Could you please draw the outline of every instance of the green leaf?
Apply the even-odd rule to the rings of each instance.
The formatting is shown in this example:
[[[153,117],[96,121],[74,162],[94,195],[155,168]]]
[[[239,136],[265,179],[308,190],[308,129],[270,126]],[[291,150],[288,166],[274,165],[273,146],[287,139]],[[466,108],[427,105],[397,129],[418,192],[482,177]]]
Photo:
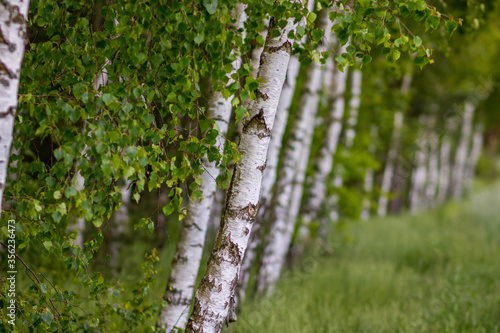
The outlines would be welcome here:
[[[458,25],[455,21],[451,20],[447,20],[445,24],[445,28],[449,35],[451,36],[454,32],[457,29]]]
[[[311,33],[313,41],[318,42],[322,39],[323,35],[323,30],[315,29],[311,31]]]
[[[415,44],[416,47],[420,47],[422,44],[422,39],[420,37],[416,36],[413,40]]]
[[[441,19],[435,16],[430,16],[426,19],[425,24],[425,28],[426,32],[428,29],[436,30],[438,27]]]
[[[75,196],[77,193],[76,189],[72,187],[66,187],[65,192],[65,197],[69,198]]]
[[[102,99],[107,106],[108,106],[114,102],[114,97],[111,95],[107,93],[105,93],[104,95],[103,93]]]
[[[206,8],[210,15],[216,14],[215,13],[217,9],[218,0],[203,0],[203,4],[205,8]]]
[[[236,122],[238,122],[248,114],[246,108],[242,106],[238,106],[235,111],[236,115]]]
[[[204,36],[200,34],[198,34],[194,39],[194,40],[196,44],[200,44],[204,39]]]
[[[45,313],[44,313],[40,316],[43,321],[48,325],[50,325],[53,319],[53,314],[51,312],[47,312]]]
[[[50,250],[50,249],[53,245],[51,241],[47,241],[43,242],[44,247],[48,250]]]
[[[43,283],[41,283],[40,286],[42,293],[45,293],[43,294],[47,293],[47,288],[45,284]]]
[[[171,215],[174,211],[175,209],[173,205],[171,204],[164,206],[162,210],[165,215],[166,216],[167,216]]]

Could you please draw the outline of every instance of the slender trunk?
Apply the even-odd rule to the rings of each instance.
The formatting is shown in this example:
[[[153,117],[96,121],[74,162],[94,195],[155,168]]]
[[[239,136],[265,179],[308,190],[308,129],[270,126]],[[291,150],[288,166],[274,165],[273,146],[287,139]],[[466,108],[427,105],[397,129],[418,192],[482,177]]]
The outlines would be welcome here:
[[[389,197],[393,182],[398,153],[401,142],[401,131],[403,124],[403,112],[400,110],[394,114],[394,120],[393,131],[382,179],[381,190],[381,194],[379,198],[377,216],[386,216],[389,201]],[[409,91],[412,77],[411,74],[406,74],[403,79],[401,90],[403,97],[407,95]]]
[[[342,72],[335,70],[333,65],[330,70],[335,71],[334,79],[335,85],[335,90],[333,96],[335,102],[331,105],[326,133],[319,155],[316,162],[317,170],[314,174],[307,194],[302,217],[302,224],[299,230],[299,237],[298,246],[305,241],[309,236],[309,229],[311,224],[317,217],[320,212],[327,194],[327,179],[333,168],[333,161],[342,128],[342,122],[345,106],[345,95],[347,75],[347,68]],[[329,75],[327,68],[325,75],[327,84]],[[347,45],[341,48],[340,53],[344,53]],[[325,87],[325,95],[329,95],[328,87]],[[298,249],[299,253],[302,250]]]
[[[426,149],[427,145],[426,135],[427,133],[425,129],[426,120],[426,116],[421,116],[420,121],[421,129],[417,139],[417,151],[415,155],[415,161],[413,170],[412,174],[410,191],[409,198],[409,208],[411,213],[415,213],[420,210],[422,205],[421,201],[422,197],[422,192],[424,189],[427,176],[426,173],[426,167],[427,153]]]
[[[463,115],[461,132],[460,139],[456,152],[452,173],[451,192],[451,196],[455,199],[459,199],[462,197],[463,189],[463,181],[465,173],[468,152],[471,139],[472,125],[474,114],[474,105],[469,102],[465,102],[465,109]]]
[[[431,208],[435,206],[435,202],[437,190],[439,174],[439,170],[438,167],[439,161],[438,140],[436,135],[430,135],[429,140],[428,148],[429,148],[428,156],[427,171],[427,182],[425,186],[425,208]]]
[[[266,169],[263,174],[259,208],[248,247],[246,251],[242,265],[238,287],[238,305],[244,301],[252,266],[255,260],[262,235],[264,225],[268,218],[269,214],[269,208],[277,176],[277,172],[278,160],[282,145],[282,141],[288,119],[289,112],[295,88],[296,81],[300,66],[297,54],[290,58],[286,80],[281,93],[277,111],[272,135],[267,155]]]
[[[238,280],[238,275],[242,259],[245,252],[258,208],[259,197],[263,171],[265,169],[267,152],[278,104],[279,98],[285,79],[292,48],[292,41],[288,39],[289,32],[294,30],[296,25],[293,19],[289,19],[287,25],[282,29],[274,26],[274,19],[270,19],[270,31],[277,28],[280,33],[277,37],[272,38],[269,31],[261,58],[259,72],[262,82],[256,93],[256,98],[252,102],[248,110],[249,116],[245,121],[239,145],[240,159],[234,166],[232,179],[227,192],[225,208],[216,242],[207,266],[207,270],[195,294],[194,308],[186,329],[187,333],[201,332],[208,333],[220,331],[231,307],[234,303],[234,290]]]
[[[266,292],[271,294],[283,268],[292,239],[293,232],[299,211],[302,198],[303,187],[310,151],[315,121],[319,105],[319,94],[322,83],[322,76],[321,65],[316,62],[310,65],[305,84],[305,88],[299,103],[299,109],[295,118],[291,136],[288,140],[284,153],[283,164],[279,174],[275,195],[269,218],[271,227],[269,231],[269,235],[263,253],[262,264],[259,271],[258,288],[258,293]],[[325,16],[321,23],[321,29],[331,30],[330,20]],[[327,43],[322,43],[318,49],[320,53],[326,51]]]
[[[366,170],[364,182],[364,188],[365,196],[363,201],[363,205],[360,218],[364,221],[370,217],[371,207],[371,199],[373,187],[374,179],[374,171],[371,167]],[[375,143],[378,133],[376,126],[372,126],[370,135],[371,139],[368,149],[370,156],[374,156],[376,151],[376,147]]]
[[[294,181],[297,174],[300,162],[306,149],[305,146],[308,140],[309,127],[314,126],[314,114],[310,112],[306,112],[304,105],[309,93],[305,93],[301,98],[301,106],[298,111],[293,125],[292,134],[287,143],[284,153],[282,165],[279,171],[278,180],[276,186],[276,193],[269,214],[269,218],[271,226],[269,233],[270,238],[266,244],[263,253],[263,258],[259,273],[258,283],[258,287],[257,291],[260,293],[273,285],[278,278],[282,268],[285,256],[289,246],[290,236],[293,232],[294,224],[287,219],[291,201]],[[309,75],[305,87],[314,86],[313,80],[320,80],[320,76]]]
[[[161,332],[174,332],[178,329],[184,329],[187,322],[197,275],[202,256],[210,212],[216,190],[216,179],[219,174],[219,169],[215,162],[210,162],[205,156],[202,160],[205,171],[202,176],[202,182],[199,189],[202,193],[202,198],[192,198],[188,201],[187,210],[177,247],[172,264],[171,271],[164,297],[165,301],[161,309],[158,322]],[[219,127],[219,135],[217,139],[220,153],[223,153],[225,139],[231,112],[231,98],[225,100],[220,91],[212,93],[209,101],[208,116],[216,121]],[[237,18],[236,29],[242,28],[246,17],[244,11],[245,7],[241,4],[237,4],[233,15]],[[238,56],[232,64],[232,71],[229,76],[235,73],[239,68],[241,60]],[[228,85],[232,83],[230,79]]]
[[[360,98],[361,94],[362,74],[359,69],[354,70],[351,85],[351,99],[349,103],[349,117],[347,121],[344,148],[344,152],[351,150],[356,134],[356,129],[358,113],[358,108],[359,110],[361,100]],[[338,205],[339,197],[336,192],[329,200],[329,205],[331,208],[330,215],[330,219],[335,222],[339,220],[340,216],[339,207]],[[344,168],[340,166],[334,170],[335,171],[333,184],[335,188],[339,188],[343,186]],[[323,225],[323,236],[326,236],[327,228]]]
[[[110,262],[111,266],[117,267],[116,266],[119,258],[121,247],[122,240],[121,239],[125,232],[127,224],[130,218],[129,215],[129,208],[131,196],[131,181],[127,180],[123,180],[120,188],[121,198],[122,196],[121,204],[119,208],[113,216],[113,221],[111,227],[111,234],[110,255],[111,257]]]
[[[442,203],[445,201],[447,194],[449,190],[450,171],[450,162],[451,144],[450,139],[448,134],[445,134],[442,139],[441,142],[439,161],[439,175],[437,199],[437,203]]]
[[[473,135],[471,148],[470,150],[464,177],[464,185],[463,189],[464,193],[469,193],[471,188],[473,179],[474,179],[476,166],[482,149],[483,143],[483,124],[477,124],[474,131],[474,135]]]
[[[10,152],[13,140],[14,123],[16,110],[18,103],[18,92],[20,83],[21,67],[25,49],[26,27],[29,5],[29,0],[24,1],[14,0],[5,0],[0,3],[0,36],[2,37],[0,41],[0,82],[3,86],[0,90],[0,217],[4,191],[6,184]]]

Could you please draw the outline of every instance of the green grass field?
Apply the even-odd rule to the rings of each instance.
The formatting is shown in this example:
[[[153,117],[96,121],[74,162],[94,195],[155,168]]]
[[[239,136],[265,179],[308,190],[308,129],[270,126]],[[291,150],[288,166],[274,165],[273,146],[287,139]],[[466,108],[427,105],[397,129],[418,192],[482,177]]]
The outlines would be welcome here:
[[[413,216],[405,215],[348,224],[347,231],[332,236],[328,243],[334,252],[328,256],[311,253],[305,256],[292,273],[283,278],[274,297],[255,301],[245,305],[237,322],[225,331],[237,333],[248,332],[282,332],[286,333],[333,332],[500,332],[500,186],[496,185],[479,191],[467,201],[451,203],[434,211]]]

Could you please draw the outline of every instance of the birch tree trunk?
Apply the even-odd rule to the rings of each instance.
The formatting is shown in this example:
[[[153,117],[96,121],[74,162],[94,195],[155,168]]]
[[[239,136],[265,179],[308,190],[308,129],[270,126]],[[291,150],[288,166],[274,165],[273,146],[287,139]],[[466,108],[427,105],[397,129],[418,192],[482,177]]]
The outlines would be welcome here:
[[[401,131],[403,124],[403,119],[404,117],[401,109],[394,114],[394,120],[393,131],[382,179],[381,189],[381,193],[378,204],[377,216],[383,216],[387,215],[390,191],[391,191],[395,170],[399,148],[401,143]],[[409,92],[412,77],[411,74],[406,74],[403,79],[401,90],[401,95],[406,96]]]
[[[361,95],[362,74],[360,70],[354,70],[351,85],[351,99],[349,103],[349,116],[346,126],[346,135],[344,149],[347,152],[352,148],[356,134],[356,130],[358,111],[361,101],[360,95]],[[338,203],[339,198],[338,194],[333,194],[328,205],[331,207],[330,215],[330,219],[335,222],[339,219],[340,215]],[[344,168],[339,166],[335,171],[333,184],[335,188],[339,188],[343,186]],[[326,235],[326,227],[322,234]]]
[[[244,301],[250,275],[251,268],[256,258],[263,227],[269,216],[269,208],[277,176],[278,159],[281,150],[283,137],[288,119],[289,111],[293,97],[296,81],[300,66],[297,54],[290,58],[288,67],[286,80],[281,93],[275,119],[273,131],[267,155],[266,169],[263,174],[259,208],[248,247],[246,251],[242,265],[241,270],[238,288],[238,305]]]
[[[115,267],[119,258],[122,240],[121,239],[126,230],[127,222],[130,219],[129,214],[129,208],[131,196],[131,188],[130,190],[131,181],[127,180],[123,180],[120,188],[121,198],[122,196],[121,204],[118,210],[114,213],[113,218],[112,228],[111,235],[112,233],[110,248],[110,256],[111,254],[110,264]]]
[[[451,167],[451,147],[452,143],[451,138],[456,130],[456,122],[452,120],[447,120],[445,127],[445,133],[441,138],[439,169],[438,192],[436,197],[437,203],[441,204],[445,201],[450,192],[450,179],[451,175],[450,171]]]
[[[175,332],[179,329],[184,329],[187,322],[198,271],[202,257],[206,233],[208,226],[211,208],[217,187],[216,179],[219,174],[219,169],[215,162],[210,162],[205,156],[202,160],[205,171],[202,175],[202,182],[199,189],[202,193],[202,198],[190,198],[187,207],[187,213],[183,223],[179,240],[172,264],[171,271],[164,297],[164,302],[161,309],[158,324],[161,332]],[[212,93],[209,100],[208,116],[216,121],[220,131],[217,139],[219,151],[222,155],[231,111],[231,98],[226,100],[220,91]],[[242,28],[246,17],[244,12],[245,6],[237,3],[233,14],[237,21],[235,29]],[[237,71],[241,64],[241,59],[238,55],[236,59],[232,64],[232,70],[229,77]],[[234,82],[230,78],[228,85]]]
[[[234,301],[234,290],[238,280],[238,275],[243,256],[246,249],[258,207],[259,197],[263,171],[266,164],[266,157],[279,99],[286,76],[287,68],[291,53],[293,41],[288,39],[289,32],[294,30],[296,25],[293,19],[289,19],[287,25],[282,29],[274,26],[274,19],[270,19],[270,29],[278,29],[280,33],[277,37],[272,38],[269,31],[261,58],[259,72],[262,82],[256,93],[256,98],[252,102],[248,110],[249,116],[245,121],[239,146],[239,150],[241,154],[240,160],[235,164],[232,179],[227,192],[225,208],[216,242],[208,263],[207,270],[195,294],[194,308],[186,329],[186,333],[202,332],[207,333],[220,332]]]
[[[452,198],[459,199],[462,197],[463,189],[463,181],[465,173],[466,165],[470,142],[471,140],[472,124],[474,116],[474,105],[470,102],[466,102],[463,115],[462,124],[459,143],[457,147],[452,173],[451,192]]]
[[[409,208],[411,213],[415,213],[419,211],[422,205],[421,201],[422,197],[422,192],[424,188],[427,176],[426,173],[426,162],[428,153],[426,149],[427,145],[426,135],[427,133],[425,129],[426,120],[426,116],[421,116],[419,121],[421,126],[420,132],[417,139],[417,151],[415,155],[415,162],[412,174],[410,191],[409,196]]]
[[[299,104],[299,108],[295,118],[291,136],[288,140],[284,153],[282,167],[279,174],[274,200],[271,208],[269,238],[265,245],[262,262],[259,273],[257,292],[261,293],[265,291],[271,294],[283,268],[290,245],[295,224],[300,208],[306,171],[309,158],[310,149],[316,116],[319,104],[319,94],[322,83],[321,65],[313,62],[310,66]],[[320,29],[331,30],[331,23],[327,16],[323,18]],[[326,42],[317,49],[320,53],[326,51]]]
[[[473,135],[471,148],[470,150],[465,173],[464,178],[464,184],[463,189],[464,193],[469,193],[475,175],[475,171],[479,157],[480,156],[483,144],[483,130],[484,128],[482,124],[477,124],[474,131],[474,135]]]
[[[18,94],[21,72],[21,67],[24,55],[26,39],[26,24],[29,6],[29,0],[24,1],[14,0],[5,0],[0,3],[0,83],[2,87],[0,90],[0,217],[4,191],[6,184],[9,161],[9,157],[13,139],[14,124],[16,111],[18,104]]]
[[[237,287],[237,303],[241,304],[245,299],[252,266],[254,264],[265,224],[269,218],[269,211],[272,198],[277,177],[277,169],[282,145],[283,137],[288,119],[289,111],[293,98],[298,75],[300,68],[299,55],[295,54],[290,57],[285,82],[282,89],[275,118],[274,125],[267,155],[266,169],[263,173],[262,184],[260,194],[259,208],[245,255],[241,266],[239,279]],[[257,48],[252,53],[252,64],[259,62],[254,60],[255,55],[260,57],[263,48]],[[309,12],[313,11],[315,1],[311,0],[307,2]],[[252,75],[254,75],[253,70],[259,66],[252,67]],[[305,42],[305,35],[302,41]]]
[[[436,135],[431,134],[429,138],[429,142],[428,147],[429,151],[427,167],[427,182],[425,186],[425,208],[431,208],[435,206],[435,202],[437,190],[439,174],[439,161],[438,140]]]
[[[371,196],[373,188],[374,178],[374,172],[373,168],[367,168],[364,181],[364,188],[365,196],[363,201],[363,205],[360,217],[362,221],[370,218],[371,204]],[[372,126],[370,136],[372,139],[368,148],[368,151],[372,157],[376,151],[376,146],[375,141],[377,137],[378,133],[376,126]]]
[[[311,224],[318,216],[327,194],[327,190],[326,186],[328,177],[332,170],[334,157],[340,136],[342,127],[342,122],[345,106],[345,93],[348,70],[347,66],[343,72],[336,70],[332,67],[331,71],[335,71],[334,79],[335,89],[333,96],[335,102],[331,105],[326,133],[316,164],[318,169],[314,174],[307,194],[302,216],[302,224],[299,230],[299,239],[298,244],[303,243],[309,236],[309,229]],[[347,44],[340,49],[340,54],[344,53],[349,44]],[[325,76],[328,83],[328,67]],[[326,86],[324,91],[329,91]],[[298,249],[299,253],[302,250]]]

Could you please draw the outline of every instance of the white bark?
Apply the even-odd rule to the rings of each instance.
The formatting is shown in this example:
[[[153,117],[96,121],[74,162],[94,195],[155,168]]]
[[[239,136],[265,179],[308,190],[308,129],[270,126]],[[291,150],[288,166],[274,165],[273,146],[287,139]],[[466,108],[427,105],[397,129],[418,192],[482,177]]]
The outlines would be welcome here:
[[[333,61],[329,61],[333,66],[327,68],[325,74],[325,81],[328,85],[329,70],[334,71],[334,79],[335,89],[333,96],[335,102],[331,105],[327,129],[320,153],[316,162],[317,170],[312,177],[311,183],[307,196],[302,217],[302,224],[299,231],[299,243],[306,239],[309,235],[310,224],[317,218],[327,194],[327,190],[326,186],[328,177],[332,170],[334,157],[338,144],[342,128],[342,122],[345,106],[345,98],[346,82],[348,75],[348,68],[346,67],[343,72],[337,71],[333,65]],[[329,95],[330,90],[325,85],[325,95]],[[341,48],[340,53],[344,53],[347,45]]]
[[[0,3],[0,109],[0,217],[4,191],[6,184],[10,152],[13,140],[13,135],[15,115],[18,104],[18,92],[20,83],[21,67],[25,49],[26,28],[26,24],[29,6],[29,0],[21,1],[17,0],[5,0]]]
[[[72,228],[72,229],[77,231],[77,236],[75,241],[75,245],[78,245],[83,251],[84,247],[84,244],[85,218],[78,218],[76,223]],[[85,180],[79,171],[77,171],[76,176],[77,186],[77,190],[79,191],[83,191],[85,187],[84,186]],[[84,150],[83,155],[84,155],[87,149],[87,146]]]
[[[270,29],[279,29],[280,35],[274,38],[268,33],[265,46],[261,58],[259,72],[262,82],[248,111],[250,115],[245,121],[239,145],[240,159],[234,166],[233,176],[227,192],[225,208],[216,242],[204,276],[196,292],[193,312],[186,328],[186,333],[202,332],[207,333],[220,332],[233,302],[234,290],[238,280],[238,274],[243,256],[246,249],[258,206],[262,175],[265,166],[267,153],[281,90],[284,83],[292,47],[292,41],[288,39],[289,32],[295,29],[294,19],[289,19],[288,24],[282,29],[274,26],[274,19],[270,20]]]
[[[465,172],[464,179],[464,184],[463,189],[464,193],[468,193],[470,191],[475,174],[475,171],[478,160],[481,153],[483,142],[483,124],[477,124],[475,128],[472,140],[472,144],[470,150]]]
[[[164,297],[164,301],[160,314],[158,324],[161,332],[175,332],[179,329],[184,329],[187,322],[198,270],[202,257],[206,232],[208,227],[211,208],[217,187],[216,179],[219,174],[219,169],[215,162],[209,162],[206,156],[202,161],[205,171],[202,175],[202,182],[199,189],[202,193],[202,198],[190,198],[187,207],[187,214],[184,220],[183,225],[172,264],[171,271]],[[222,155],[231,111],[231,104],[232,98],[224,99],[220,91],[212,93],[209,100],[208,116],[216,121],[220,131],[217,139],[219,151]],[[234,13],[237,20],[236,29],[242,28],[246,17],[244,11],[245,7],[241,4],[237,4]],[[229,76],[235,73],[241,65],[241,60],[239,56],[232,64],[232,71]],[[234,81],[230,79],[228,86]]]
[[[442,203],[445,201],[447,194],[449,190],[450,172],[450,163],[451,143],[450,138],[447,132],[443,137],[441,141],[439,163],[439,175],[437,199],[437,203]]]
[[[401,131],[403,124],[403,112],[399,109],[394,115],[394,123],[391,141],[382,178],[381,193],[378,204],[377,216],[385,216],[387,213],[390,193],[392,186],[399,148],[401,143]],[[401,94],[405,97],[408,93],[410,88],[412,78],[411,74],[406,74],[403,79],[401,90]]]
[[[264,249],[262,263],[259,273],[258,284],[258,292],[261,293],[265,291],[269,294],[273,293],[275,285],[283,268],[291,242],[293,232],[299,211],[312,139],[316,115],[319,107],[319,94],[322,83],[322,76],[321,65],[317,63],[312,63],[309,69],[305,84],[305,88],[300,100],[299,106],[294,123],[291,136],[288,140],[284,153],[283,164],[279,174],[274,201],[271,208],[269,237]],[[321,23],[327,32],[331,29],[331,23],[328,18]],[[327,43],[322,43],[318,49],[320,53],[326,51]]]
[[[123,180],[123,184],[120,187],[120,191],[122,199],[119,209],[115,212],[113,216],[112,228],[111,235],[112,233],[110,248],[110,257],[111,255],[110,263],[112,266],[116,266],[119,256],[121,248],[121,239],[125,231],[127,225],[127,221],[129,221],[129,208],[131,196],[131,188],[130,190],[131,181],[127,180]]]
[[[425,186],[425,208],[431,208],[435,206],[435,202],[438,184],[439,178],[439,160],[438,139],[436,135],[430,134],[428,146],[429,150],[428,154],[427,169],[427,182]]]
[[[459,199],[462,197],[463,189],[463,181],[465,173],[468,152],[471,139],[472,126],[474,114],[474,105],[470,102],[466,102],[463,115],[461,132],[459,144],[458,144],[452,172],[451,194],[454,199]]]
[[[426,137],[427,131],[425,130],[426,118],[422,115],[420,119],[421,129],[417,139],[417,150],[415,156],[414,168],[412,174],[410,191],[409,198],[409,208],[411,213],[416,213],[421,209],[422,205],[421,198],[422,200],[422,192],[424,191],[427,174],[426,164],[427,156],[427,142]]]
[[[371,205],[371,196],[373,188],[374,178],[374,171],[372,168],[368,168],[365,173],[364,186],[365,197],[364,197],[362,210],[361,213],[361,219],[364,220],[368,219],[370,217]],[[378,133],[376,126],[372,126],[370,136],[372,138],[369,146],[368,151],[371,156],[374,156],[376,151],[376,147],[375,143]]]
[[[288,67],[286,80],[281,93],[271,138],[267,155],[266,168],[263,175],[259,207],[251,238],[243,260],[238,288],[238,303],[242,303],[245,299],[245,295],[250,275],[251,268],[257,254],[257,250],[263,227],[269,216],[269,208],[277,176],[277,172],[278,160],[282,145],[282,141],[288,119],[289,111],[292,101],[300,65],[297,54],[290,58]]]
[[[361,95],[362,73],[359,69],[354,70],[351,85],[351,98],[349,104],[349,117],[346,126],[346,134],[344,146],[344,151],[347,152],[352,148],[356,133],[356,128],[358,115],[358,111],[361,101],[360,97]],[[330,219],[335,222],[339,220],[340,214],[338,204],[339,198],[337,192],[330,199],[329,206],[331,203]],[[343,168],[337,168],[334,177],[334,187],[339,188],[343,186],[343,179],[344,175]]]

